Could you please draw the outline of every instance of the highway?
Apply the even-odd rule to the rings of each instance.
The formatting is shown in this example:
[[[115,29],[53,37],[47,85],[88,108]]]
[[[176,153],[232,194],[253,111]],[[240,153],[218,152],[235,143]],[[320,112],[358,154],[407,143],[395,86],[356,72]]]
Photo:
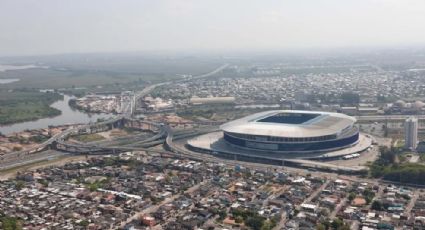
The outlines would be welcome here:
[[[73,133],[78,133],[78,130],[89,128],[91,124],[87,124],[85,125],[79,126],[68,129],[51,137],[50,139],[40,144],[35,147],[21,151],[9,153],[2,156],[0,156],[0,169],[11,168],[7,165],[14,165],[21,161],[26,163],[26,159],[30,159],[37,158],[39,155],[41,160],[43,154],[38,154],[38,153],[48,149],[51,144],[55,142],[63,142],[67,136]],[[172,83],[185,80],[179,80],[160,83],[152,85],[146,87],[142,90],[134,94],[133,98],[129,104],[131,108],[130,110],[126,104],[126,114],[121,115],[104,122],[98,123],[96,125],[100,126],[106,123],[112,123],[125,117],[130,117],[135,110],[137,100],[153,91],[157,87],[163,85]],[[216,74],[226,68],[227,68],[228,64],[224,64],[212,71],[204,74],[200,75],[194,77],[195,79],[208,77]]]
[[[78,125],[74,127],[69,128],[61,132],[54,135],[44,142],[32,148],[20,151],[14,152],[9,153],[1,156],[0,158],[0,162],[5,161],[9,159],[27,155],[36,153],[41,151],[47,149],[47,147],[53,143],[53,142],[63,140],[69,135],[73,133],[77,133],[80,130],[86,129],[87,128],[93,125],[93,124],[88,124],[84,125]],[[99,123],[97,123],[95,125],[99,126],[111,123],[113,123],[123,118],[123,117],[119,116]]]
[[[420,120],[424,120],[425,119],[425,115],[368,115],[366,116],[358,116],[354,117],[356,118],[358,122],[366,122],[385,121],[395,121],[393,120],[399,121],[403,121],[410,117],[414,116]]]
[[[54,136],[47,141],[34,148],[28,150],[6,154],[0,158],[0,165],[7,165],[7,161],[14,165],[18,161],[28,157],[32,158],[36,156],[36,153],[46,149],[54,142],[63,142],[69,134],[78,132],[81,129],[87,128],[89,125],[81,126],[68,129]],[[207,154],[197,153],[176,147],[172,142],[174,135],[172,129],[166,125],[166,132],[159,134],[165,136],[166,133],[166,145],[179,156],[202,160],[214,161],[218,161],[219,158]],[[160,83],[148,86],[142,90],[134,94],[134,102],[153,91],[157,87],[175,82],[189,81],[195,79],[203,78],[211,76],[227,68],[228,64],[224,64],[211,72],[194,77],[190,79],[183,79]],[[360,121],[367,121],[398,120],[407,118],[409,116],[399,115],[392,115],[390,116],[384,115],[382,116],[361,116],[356,118]],[[117,146],[106,148],[115,152],[114,150],[139,150],[152,151],[143,147],[135,147],[131,146]],[[318,163],[314,163],[317,167],[334,168],[344,170],[351,170],[351,168],[340,166],[336,166],[322,162]],[[298,160],[294,160],[294,163],[308,166],[312,164],[312,161]],[[220,159],[220,161],[227,164],[241,164],[237,161],[231,161],[223,159]],[[103,123],[110,123],[123,118],[124,115]],[[425,119],[425,115],[419,115],[418,119]],[[135,107],[137,103],[128,103]],[[140,144],[152,141],[142,141]],[[160,153],[170,153],[165,150]],[[131,111],[135,111],[135,109],[131,109]],[[266,168],[270,168],[269,164]],[[103,125],[100,123],[96,125]],[[101,146],[95,146],[101,148]]]
[[[5,163],[0,162],[0,169],[6,169],[18,167],[25,165],[31,164],[37,162],[51,159],[63,156],[69,155],[69,153],[66,153],[53,150],[47,150],[36,154],[30,155],[24,158],[17,160],[13,161],[9,161]]]
[[[139,100],[141,98],[147,95],[157,87],[164,85],[181,82],[187,81],[189,80],[183,79],[178,79],[180,80],[175,80],[151,85],[136,93],[134,97],[133,109],[132,110],[133,114],[136,111],[137,103]],[[196,76],[195,76],[190,80],[195,79],[205,78],[216,74],[223,70],[229,66],[229,64],[224,64],[210,72]]]

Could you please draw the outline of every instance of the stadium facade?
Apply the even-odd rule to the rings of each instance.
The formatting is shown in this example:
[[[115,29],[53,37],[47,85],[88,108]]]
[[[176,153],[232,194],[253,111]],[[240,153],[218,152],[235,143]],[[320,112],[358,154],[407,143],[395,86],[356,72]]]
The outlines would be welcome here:
[[[253,114],[224,124],[220,127],[223,132],[223,136],[225,141],[233,146],[244,149],[272,152],[287,153],[315,153],[333,151],[353,146],[359,142],[359,130],[355,125],[356,119],[347,115],[336,113],[312,111],[280,110],[274,110]]]

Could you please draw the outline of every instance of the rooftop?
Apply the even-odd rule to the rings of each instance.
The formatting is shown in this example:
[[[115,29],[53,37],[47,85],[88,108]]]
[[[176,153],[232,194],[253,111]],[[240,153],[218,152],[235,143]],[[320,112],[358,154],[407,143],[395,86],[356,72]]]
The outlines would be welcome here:
[[[273,110],[253,114],[224,124],[220,128],[226,132],[263,136],[286,137],[315,137],[339,134],[344,129],[352,125],[356,121],[355,118],[348,116],[344,114],[327,112],[313,111],[283,110]]]

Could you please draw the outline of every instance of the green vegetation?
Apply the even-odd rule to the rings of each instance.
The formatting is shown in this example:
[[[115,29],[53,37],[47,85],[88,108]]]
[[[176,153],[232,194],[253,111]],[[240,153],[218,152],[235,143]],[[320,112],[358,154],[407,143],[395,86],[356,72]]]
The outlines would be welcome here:
[[[89,183],[85,183],[86,188],[88,188],[91,192],[96,191],[100,188],[106,187],[104,186],[110,182],[110,178],[105,178],[107,179],[97,180],[95,182]],[[81,179],[80,180],[81,182]]]
[[[39,183],[45,187],[48,187],[49,183],[49,182],[43,179],[39,179],[37,180],[38,182]]]
[[[85,111],[87,112],[86,108],[84,108],[80,106],[77,105],[77,100],[75,99],[71,99],[68,101],[68,105],[73,109]]]
[[[46,117],[61,115],[61,111],[58,110],[49,106],[52,103],[63,98],[62,96],[56,93],[42,93],[37,91],[25,90],[20,91],[15,91],[11,92],[7,91],[0,91],[0,125],[9,124],[26,121],[34,120]]]
[[[381,103],[388,103],[396,101],[399,98],[393,95],[386,96],[382,95],[377,95],[377,101]]]
[[[235,209],[233,211],[232,209],[232,214],[235,219],[236,224],[237,223],[241,223],[243,222],[248,226],[255,230],[270,230],[275,226],[276,226],[277,221],[274,219],[269,220],[261,216],[260,216],[255,212],[251,210]]]
[[[30,144],[31,142],[40,143],[41,143],[47,140],[48,138],[47,136],[41,135],[33,135],[28,138],[21,136],[9,136],[8,139],[10,142],[24,144]],[[15,147],[17,147],[16,145]],[[19,146],[18,148],[20,148]]]
[[[346,104],[358,104],[360,102],[360,98],[359,94],[351,92],[344,92],[343,94],[342,92],[341,98],[342,102]]]
[[[41,143],[48,140],[49,138],[45,136],[41,135],[35,135],[30,137],[29,136],[29,141],[37,143]]]
[[[332,221],[328,220],[325,220],[318,224],[316,227],[317,230],[349,230],[350,228],[350,226],[341,219],[339,218],[337,218]]]
[[[354,200],[356,197],[357,196],[355,192],[350,192],[348,198],[348,199],[350,202]]]
[[[16,189],[19,190],[23,189],[25,185],[25,182],[21,180],[17,180],[15,186]]]
[[[372,177],[378,178],[382,178],[386,180],[404,183],[409,183],[416,184],[425,185],[425,165],[420,164],[416,163],[400,163],[399,155],[403,154],[399,149],[393,148],[389,149],[384,147],[380,148],[381,154],[380,158],[373,163],[370,168],[370,173]]]
[[[394,146],[396,148],[403,148],[405,144],[405,141],[403,139],[399,139],[395,141]]]
[[[103,140],[106,139],[103,136],[96,133],[92,133],[94,134],[86,134],[75,136],[73,138],[78,141],[88,143],[86,142],[91,142]]]
[[[178,112],[178,115],[184,118],[190,119],[193,120],[193,119],[196,120],[196,119],[201,117],[203,118],[210,119],[214,113],[214,111],[210,109],[208,110],[186,110]]]
[[[89,224],[88,220],[83,220],[79,222],[78,225],[85,227],[87,227]]]
[[[375,195],[375,193],[369,188],[365,189],[363,192],[363,194],[362,194],[365,199],[367,203],[367,204],[371,204],[370,203],[373,199]]]
[[[20,81],[7,84],[0,84],[0,89],[34,88],[41,89],[64,89],[65,91],[82,95],[87,91],[120,91],[141,88],[149,84],[182,78],[181,74],[188,74],[195,75],[210,72],[224,63],[221,59],[190,57],[151,56],[128,54],[105,54],[99,55],[85,54],[77,55],[59,55],[39,57],[29,60],[25,58],[24,63],[41,61],[51,68],[42,68],[26,69],[0,72],[0,78],[5,78],[20,79]]]
[[[24,70],[8,71],[6,78],[16,78],[21,80],[19,81],[8,84],[0,85],[0,88],[11,88],[15,89],[19,88],[28,88],[28,87],[40,89],[50,88],[57,89],[65,89],[66,92],[74,92],[79,95],[84,95],[87,89],[91,89],[95,90],[97,86],[102,86],[96,91],[102,91],[119,90],[123,87],[139,86],[145,83],[146,85],[146,81],[139,81],[140,75],[138,74],[101,71],[81,70],[66,70],[68,71],[49,69],[26,69]],[[154,80],[153,75],[146,75],[143,80]],[[3,73],[0,73],[0,77],[2,77]],[[160,80],[168,78],[164,77]]]
[[[177,115],[190,120],[208,119],[216,121],[223,121],[232,120],[252,114],[257,112],[264,111],[264,109],[258,108],[237,108],[233,105],[228,105],[220,104],[222,105],[216,104],[218,105],[202,105],[191,108],[187,108],[183,109],[177,111]]]
[[[1,225],[1,229],[8,230],[21,230],[22,228],[22,224],[20,219],[13,217],[4,216],[0,218]]]
[[[368,205],[373,199],[375,195],[375,193],[369,188],[368,188],[364,190],[361,195],[366,201]],[[358,195],[355,191],[355,189],[354,189],[349,193],[348,198],[348,199],[351,203]]]
[[[379,201],[375,200],[375,202],[374,200],[371,206],[372,209],[378,211],[383,211],[384,209],[384,207],[381,201]]]

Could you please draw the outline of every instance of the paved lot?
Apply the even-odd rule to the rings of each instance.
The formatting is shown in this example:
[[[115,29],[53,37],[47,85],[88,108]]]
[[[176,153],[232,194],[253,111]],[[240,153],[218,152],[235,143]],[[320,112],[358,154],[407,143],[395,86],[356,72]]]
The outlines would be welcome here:
[[[223,139],[223,133],[219,131],[198,136],[194,138],[187,141],[190,145],[203,149],[206,149],[214,151],[232,152],[233,153],[247,155],[258,155],[261,153],[262,156],[278,159],[291,159],[295,158],[299,159],[306,158],[323,158],[343,156],[355,153],[360,152],[368,148],[372,143],[372,139],[366,136],[361,134],[360,137],[359,143],[354,146],[340,150],[323,153],[313,154],[315,153],[301,154],[303,153],[291,154],[292,153],[284,154],[278,154],[271,152],[248,150],[243,150],[239,148],[233,147],[226,143]]]

